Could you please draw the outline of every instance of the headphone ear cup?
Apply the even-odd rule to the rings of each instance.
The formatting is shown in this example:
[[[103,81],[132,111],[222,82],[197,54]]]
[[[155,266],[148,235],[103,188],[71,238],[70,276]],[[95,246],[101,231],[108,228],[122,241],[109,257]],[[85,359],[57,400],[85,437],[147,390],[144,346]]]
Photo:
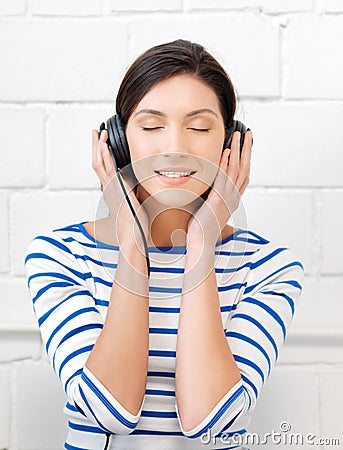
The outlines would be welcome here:
[[[246,126],[240,121],[234,120],[227,132],[225,139],[223,150],[226,148],[230,148],[232,141],[233,133],[238,130],[241,134],[240,141],[240,150],[242,150],[243,145],[244,141],[244,137],[245,133],[247,130]]]
[[[117,138],[120,143],[120,147],[121,155],[120,154],[122,166],[120,167],[122,168],[131,163],[131,161],[128,143],[126,137],[125,132],[120,119],[118,115],[115,116],[116,124]]]
[[[107,143],[110,151],[114,160],[117,172],[120,168],[120,151],[118,148],[118,142],[117,142],[115,129],[116,125],[115,120],[115,116],[113,116],[108,119],[106,123],[106,127],[108,132],[108,139]]]
[[[230,148],[233,134],[236,129],[236,122],[234,119],[232,124],[227,131],[226,134],[224,143],[223,150],[226,148]]]
[[[117,166],[117,170],[121,169],[130,163],[130,157],[128,145],[124,131],[122,125],[118,116],[115,115],[110,118],[107,121],[108,139],[108,143],[110,147],[111,152]]]

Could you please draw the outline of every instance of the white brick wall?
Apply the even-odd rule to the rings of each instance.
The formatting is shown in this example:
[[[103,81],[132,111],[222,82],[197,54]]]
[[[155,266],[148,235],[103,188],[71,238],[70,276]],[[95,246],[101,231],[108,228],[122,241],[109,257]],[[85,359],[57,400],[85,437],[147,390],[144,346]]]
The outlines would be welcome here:
[[[320,16],[307,14],[292,18],[289,22],[285,31],[284,56],[287,65],[285,69],[285,94],[287,98],[310,99],[328,99],[337,100],[343,98],[343,54],[341,45],[343,37],[343,15]]]
[[[324,11],[336,13],[334,12],[342,12],[343,10],[343,4],[341,0],[322,0],[323,8],[324,6]]]
[[[126,56],[127,28],[123,23],[106,20],[102,22],[91,20],[68,21],[63,18],[61,22],[48,18],[30,20],[4,21],[0,28],[1,82],[0,87],[0,98],[5,101],[21,102],[28,101],[109,101],[114,97],[115,87],[119,81],[127,63]]]
[[[21,15],[25,13],[26,9],[26,1],[24,0],[14,0],[10,1],[4,0],[0,0],[0,15]]]
[[[8,208],[8,200],[6,192],[0,192],[0,241],[0,272],[6,272],[9,268],[9,245],[8,241],[9,231]]]
[[[94,0],[66,1],[38,0],[0,0],[0,137],[0,293],[0,448],[8,450],[56,450],[62,448],[67,423],[63,415],[64,394],[48,362],[40,339],[24,277],[23,259],[29,240],[41,232],[74,222],[92,220],[104,212],[97,210],[100,198],[99,183],[91,167],[91,130],[114,112],[114,102],[119,83],[129,63],[150,46],[181,37],[204,44],[229,72],[241,99],[237,116],[254,131],[251,182],[234,217],[234,226],[244,226],[294,250],[304,264],[306,271],[303,293],[285,347],[252,415],[251,431],[265,432],[280,431],[280,422],[288,421],[293,432],[312,433],[318,437],[340,437],[343,446],[340,406],[343,400],[342,377],[343,358],[342,303],[343,277],[342,253],[343,203],[343,52],[343,2],[339,0]],[[275,443],[252,448],[275,450]],[[290,448],[279,444],[278,450]]]
[[[326,274],[333,274],[342,275],[343,271],[343,261],[339,256],[341,251],[343,251],[343,240],[341,236],[341,232],[343,225],[343,219],[341,211],[343,203],[343,194],[342,190],[332,191],[334,190],[324,190],[322,194],[322,209],[323,223],[322,246],[323,250],[322,271]]]
[[[146,49],[156,44],[180,38],[190,39],[205,45],[220,61],[228,71],[237,89],[239,95],[256,97],[261,96],[278,96],[280,80],[279,69],[279,30],[277,24],[263,16],[249,13],[237,15],[230,12],[209,14],[207,10],[205,13],[200,14],[196,12],[192,14],[151,16],[148,21],[142,16],[132,18],[132,34],[130,50],[130,62]]]
[[[189,0],[185,3],[189,10],[195,10],[199,9],[199,10],[203,9],[211,11],[217,9],[236,9],[241,10],[241,9],[254,6],[256,2],[255,0],[213,0],[210,2],[207,0]]]
[[[144,2],[137,0],[127,0],[123,2],[116,0],[111,0],[110,4],[112,12],[121,11],[144,11],[142,12],[151,11],[166,11],[181,10],[182,6],[182,0],[158,0],[160,1],[152,0],[144,0]]]
[[[28,109],[22,107],[18,109],[2,109],[0,112],[0,126],[3,131],[1,140],[0,155],[1,153],[0,184],[1,187],[43,187],[45,175],[44,172],[45,163],[44,144],[44,126],[45,114],[43,109]]]
[[[100,198],[100,192],[91,191],[75,192],[71,191],[67,192],[58,192],[38,191],[30,193],[16,193],[13,197],[11,205],[12,211],[12,233],[11,242],[12,251],[11,255],[12,259],[12,270],[15,275],[23,275],[24,271],[23,261],[28,244],[32,237],[51,229],[61,227],[73,223],[95,220],[98,202]]]
[[[47,163],[48,169],[47,180],[51,189],[74,188],[98,188],[99,184],[99,180],[96,175],[91,166],[92,160],[92,140],[91,129],[99,127],[102,122],[110,116],[114,114],[114,110],[105,105],[101,107],[81,108],[75,107],[67,109],[63,107],[56,109],[49,109],[48,113],[47,130]],[[74,176],[77,169],[78,177]]]
[[[306,11],[310,11],[313,7],[314,0],[276,0],[278,1],[272,0],[260,0],[259,4],[260,4],[262,11],[269,13],[282,13],[293,12]]]
[[[32,0],[31,4],[31,8],[32,14],[37,15],[65,16],[97,16],[101,14],[102,10],[102,0],[61,0],[57,1],[51,0]]]

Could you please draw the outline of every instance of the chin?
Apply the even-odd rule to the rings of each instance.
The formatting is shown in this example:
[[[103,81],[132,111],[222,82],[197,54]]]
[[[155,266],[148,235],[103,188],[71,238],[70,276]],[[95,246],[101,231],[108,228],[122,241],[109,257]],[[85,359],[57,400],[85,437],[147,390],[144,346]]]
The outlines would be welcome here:
[[[152,193],[153,198],[160,203],[170,208],[173,207],[180,207],[185,206],[199,199],[199,195],[191,191],[185,189],[175,188],[166,189]]]

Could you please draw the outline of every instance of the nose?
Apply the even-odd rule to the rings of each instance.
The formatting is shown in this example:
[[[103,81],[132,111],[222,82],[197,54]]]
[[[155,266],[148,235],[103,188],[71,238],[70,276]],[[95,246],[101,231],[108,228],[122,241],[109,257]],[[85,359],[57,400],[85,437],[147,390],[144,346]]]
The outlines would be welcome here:
[[[165,157],[169,157],[176,153],[182,158],[186,156],[188,152],[186,147],[185,142],[180,131],[175,129],[171,129],[167,134],[162,151]]]

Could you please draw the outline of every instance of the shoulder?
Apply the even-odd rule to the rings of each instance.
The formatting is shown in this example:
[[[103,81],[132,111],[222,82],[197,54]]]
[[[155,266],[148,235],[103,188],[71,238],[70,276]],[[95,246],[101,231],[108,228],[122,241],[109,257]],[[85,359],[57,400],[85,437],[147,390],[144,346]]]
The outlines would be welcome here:
[[[27,248],[27,252],[34,250],[49,250],[54,253],[63,251],[67,253],[71,253],[70,247],[70,243],[73,235],[78,232],[78,224],[74,224],[62,228],[58,228],[50,230],[46,230],[32,238]]]
[[[253,236],[256,241],[251,244],[255,249],[251,263],[250,272],[250,281],[252,285],[260,289],[275,283],[276,286],[287,285],[291,285],[301,291],[305,271],[304,266],[296,251],[288,246],[262,236],[247,229],[248,236]]]
[[[80,248],[81,237],[80,224],[73,224],[63,227],[45,231],[33,237],[27,246],[24,260],[24,264],[27,270],[35,270],[40,266],[51,266],[56,263],[60,267],[74,265],[78,258],[77,256]]]
[[[249,229],[237,228],[234,233],[229,236],[223,241],[222,250],[230,250],[230,254],[240,255],[244,256],[244,260],[250,267],[252,277],[275,276],[281,272],[290,271],[297,273],[302,277],[304,270],[303,264],[295,251],[287,245],[283,245],[276,241]]]

